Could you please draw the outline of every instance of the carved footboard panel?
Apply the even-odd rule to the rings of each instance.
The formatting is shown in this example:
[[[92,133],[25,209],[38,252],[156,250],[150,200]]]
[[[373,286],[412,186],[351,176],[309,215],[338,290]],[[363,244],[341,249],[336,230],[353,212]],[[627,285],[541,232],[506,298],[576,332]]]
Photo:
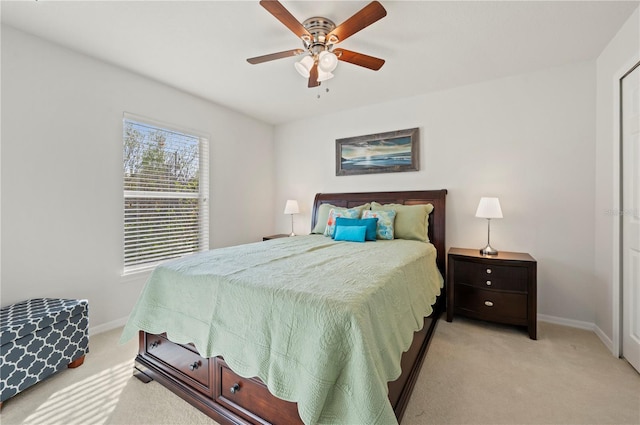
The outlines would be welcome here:
[[[156,380],[206,414],[222,424],[250,424],[261,425],[266,424],[285,425],[302,424],[295,403],[282,400],[270,394],[265,385],[257,378],[243,378],[235,374],[227,365],[221,357],[209,358],[201,358],[193,345],[174,344],[163,335],[153,335],[141,331],[139,337],[139,352],[135,363],[136,376],[145,382]],[[389,401],[393,407],[397,420],[401,420],[412,392],[439,317],[441,309],[439,302],[433,314],[425,320],[425,324],[422,330],[415,333],[411,348],[402,355],[402,375],[395,381],[389,383]]]

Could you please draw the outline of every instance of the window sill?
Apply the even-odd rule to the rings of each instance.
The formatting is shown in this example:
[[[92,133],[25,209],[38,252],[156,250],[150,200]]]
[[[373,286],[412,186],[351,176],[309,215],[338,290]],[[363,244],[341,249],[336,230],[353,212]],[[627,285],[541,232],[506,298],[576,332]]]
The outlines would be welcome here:
[[[155,267],[154,265],[153,267],[141,269],[122,272],[120,276],[120,282],[124,284],[127,283],[132,283],[141,281],[146,282],[147,278],[148,279]]]

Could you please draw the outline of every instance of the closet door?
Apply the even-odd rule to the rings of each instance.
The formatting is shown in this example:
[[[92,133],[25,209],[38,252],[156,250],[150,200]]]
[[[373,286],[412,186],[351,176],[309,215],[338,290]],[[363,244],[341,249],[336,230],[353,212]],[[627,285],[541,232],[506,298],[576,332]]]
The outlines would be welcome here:
[[[622,236],[622,305],[623,309],[622,320],[622,355],[634,368],[640,372],[640,66],[636,66],[634,70],[624,76],[621,82],[621,100],[622,188],[622,209],[621,214]]]

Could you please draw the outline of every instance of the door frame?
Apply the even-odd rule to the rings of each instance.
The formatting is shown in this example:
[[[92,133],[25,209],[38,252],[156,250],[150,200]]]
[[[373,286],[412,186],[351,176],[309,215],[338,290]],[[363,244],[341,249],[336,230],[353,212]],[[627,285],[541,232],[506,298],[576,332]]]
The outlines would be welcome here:
[[[614,106],[613,163],[613,204],[616,212],[613,216],[613,240],[612,253],[613,259],[612,292],[612,311],[613,319],[612,352],[614,356],[618,357],[622,356],[622,333],[623,313],[622,308],[623,264],[621,252],[622,244],[622,224],[621,215],[623,206],[622,201],[622,151],[622,134],[621,130],[622,124],[622,79],[640,66],[640,53],[622,67],[616,74],[614,81]]]

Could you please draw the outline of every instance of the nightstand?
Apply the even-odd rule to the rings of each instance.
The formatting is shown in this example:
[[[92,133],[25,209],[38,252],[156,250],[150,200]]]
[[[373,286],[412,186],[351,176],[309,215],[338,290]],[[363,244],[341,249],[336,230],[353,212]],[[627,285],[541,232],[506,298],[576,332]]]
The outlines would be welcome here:
[[[530,338],[535,340],[537,336],[537,261],[527,253],[501,252],[495,256],[484,256],[476,249],[451,248],[448,252],[447,285],[447,321],[452,322],[454,313],[478,319],[527,327]]]
[[[273,235],[265,236],[263,238],[263,241],[272,240],[270,239],[285,238],[290,236],[287,234],[277,234]]]

